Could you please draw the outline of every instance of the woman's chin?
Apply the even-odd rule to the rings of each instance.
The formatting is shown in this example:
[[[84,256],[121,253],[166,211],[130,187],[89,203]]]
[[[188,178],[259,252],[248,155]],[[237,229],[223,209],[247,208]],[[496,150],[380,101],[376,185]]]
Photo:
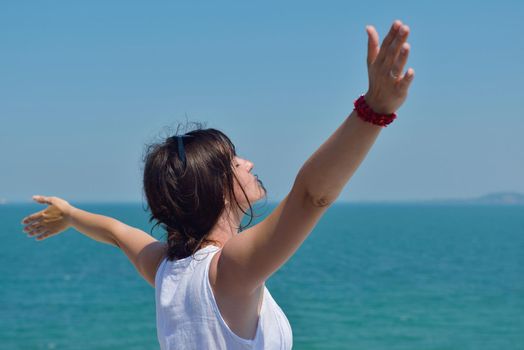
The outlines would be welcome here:
[[[261,187],[260,195],[259,196],[256,201],[259,201],[265,198],[267,194],[267,192]]]

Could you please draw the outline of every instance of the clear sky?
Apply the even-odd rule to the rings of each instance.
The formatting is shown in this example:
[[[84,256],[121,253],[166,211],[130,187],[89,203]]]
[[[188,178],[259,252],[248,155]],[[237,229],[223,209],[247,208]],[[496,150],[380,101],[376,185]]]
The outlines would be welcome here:
[[[411,55],[405,68],[414,68],[416,75],[405,104],[397,111],[398,119],[383,130],[368,156],[340,195],[339,201],[382,200],[406,200],[471,197],[499,191],[524,192],[524,55],[523,2],[515,1],[181,1],[3,1],[0,6],[0,197],[12,201],[29,201],[32,194],[59,196],[71,201],[142,201],[142,155],[144,144],[167,134],[164,127],[173,127],[187,118],[224,131],[234,141],[239,155],[256,163],[254,171],[265,184],[270,202],[284,198],[302,164],[353,110],[353,101],[368,88],[366,60],[367,46],[366,24],[375,25],[381,41],[395,18],[410,26]]]

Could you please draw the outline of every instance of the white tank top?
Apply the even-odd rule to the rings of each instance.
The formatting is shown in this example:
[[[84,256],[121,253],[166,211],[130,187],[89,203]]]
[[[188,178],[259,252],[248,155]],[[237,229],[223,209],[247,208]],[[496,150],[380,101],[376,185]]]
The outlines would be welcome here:
[[[212,245],[208,245],[187,258],[171,261],[166,258],[159,265],[155,278],[155,287],[157,334],[161,350],[205,350],[210,349],[245,350],[288,350],[292,348],[292,331],[287,318],[264,285],[263,299],[255,339],[247,339],[239,337],[228,327],[221,315],[212,291],[208,276],[209,266],[212,258],[220,248]]]

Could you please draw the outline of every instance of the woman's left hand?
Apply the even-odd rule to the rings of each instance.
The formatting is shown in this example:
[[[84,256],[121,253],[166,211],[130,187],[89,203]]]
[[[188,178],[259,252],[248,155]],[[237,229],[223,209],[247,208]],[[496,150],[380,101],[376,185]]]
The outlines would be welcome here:
[[[41,240],[57,234],[67,229],[71,226],[71,213],[74,208],[66,201],[57,197],[48,197],[36,195],[32,197],[37,203],[48,204],[47,208],[39,212],[29,215],[22,220],[22,224],[26,225],[23,230],[31,237],[36,236],[36,240]]]

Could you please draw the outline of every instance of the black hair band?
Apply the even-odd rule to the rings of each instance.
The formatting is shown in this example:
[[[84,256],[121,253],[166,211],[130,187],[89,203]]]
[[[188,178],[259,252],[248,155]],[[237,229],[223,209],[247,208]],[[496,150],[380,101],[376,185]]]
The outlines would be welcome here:
[[[185,135],[178,135],[171,137],[172,139],[176,138],[177,139],[178,151],[178,155],[180,160],[181,160],[185,169],[186,166],[186,159],[184,146],[183,142],[183,138],[193,137],[191,136],[193,135],[187,135],[183,134]]]

